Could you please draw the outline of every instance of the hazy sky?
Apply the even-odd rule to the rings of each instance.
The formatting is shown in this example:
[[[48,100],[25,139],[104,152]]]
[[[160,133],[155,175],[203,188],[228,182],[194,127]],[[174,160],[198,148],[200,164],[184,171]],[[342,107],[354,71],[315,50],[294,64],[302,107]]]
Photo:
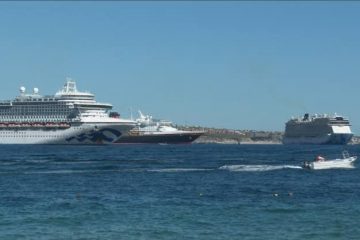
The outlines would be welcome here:
[[[18,88],[23,85],[30,89],[37,86],[42,94],[52,94],[61,88],[67,75],[77,81],[78,89],[92,91],[96,96],[98,101],[109,102],[124,116],[129,116],[129,108],[139,109],[156,117],[171,120],[175,123],[241,129],[272,130],[283,130],[285,122],[292,116],[300,116],[305,112],[316,113],[338,113],[350,118],[355,133],[360,134],[360,14],[360,2],[259,2],[182,1],[178,2],[165,1],[155,2],[144,1],[126,2],[57,2],[0,2],[0,99],[10,99],[18,95]]]

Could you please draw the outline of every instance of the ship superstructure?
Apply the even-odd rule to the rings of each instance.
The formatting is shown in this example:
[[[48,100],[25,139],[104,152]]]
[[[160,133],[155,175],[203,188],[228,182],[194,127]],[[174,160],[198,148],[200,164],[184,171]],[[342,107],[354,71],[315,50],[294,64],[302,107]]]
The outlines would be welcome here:
[[[77,90],[75,81],[68,78],[63,88],[54,95],[45,96],[39,95],[39,89],[34,88],[32,93],[26,93],[25,87],[20,87],[20,95],[12,100],[0,101],[0,144],[87,144],[110,143],[114,142],[123,134],[127,132],[136,125],[134,121],[110,117],[109,112],[112,108],[112,104],[96,102],[94,95],[88,92],[82,92]]]
[[[285,132],[283,139],[283,144],[347,144],[352,138],[353,134],[350,128],[350,123],[348,119],[342,116],[335,114],[331,116],[326,114],[318,115],[317,114],[310,116],[307,112],[303,117],[299,118],[293,118],[286,123]]]

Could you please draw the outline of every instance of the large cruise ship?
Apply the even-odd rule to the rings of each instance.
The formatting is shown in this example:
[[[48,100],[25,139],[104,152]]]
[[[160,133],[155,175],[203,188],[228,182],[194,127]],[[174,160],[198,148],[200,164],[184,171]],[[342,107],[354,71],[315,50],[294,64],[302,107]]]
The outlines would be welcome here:
[[[311,116],[307,113],[302,117],[298,118],[294,118],[290,120],[286,123],[285,133],[283,139],[283,144],[347,144],[351,139],[353,135],[350,128],[350,124],[349,120],[342,116],[335,114],[331,116],[325,114],[321,115],[316,115]]]
[[[38,89],[34,88],[32,93],[26,93],[25,87],[20,87],[20,95],[12,100],[0,101],[0,144],[102,144],[113,143],[122,135],[126,133],[136,125],[134,121],[117,118],[111,118],[108,113],[112,108],[112,104],[95,102],[95,95],[88,92],[82,92],[77,90],[75,82],[68,78],[63,88],[54,95],[48,96],[41,96]]]
[[[155,119],[148,115],[143,115],[141,111],[139,111],[139,118],[136,119],[137,126],[130,131],[126,134],[125,134],[117,140],[117,143],[124,143],[128,144],[132,143],[143,144],[149,143],[156,144],[170,144],[191,143],[203,134],[204,134],[204,131],[187,131],[178,129],[173,126],[172,122],[163,120]]]

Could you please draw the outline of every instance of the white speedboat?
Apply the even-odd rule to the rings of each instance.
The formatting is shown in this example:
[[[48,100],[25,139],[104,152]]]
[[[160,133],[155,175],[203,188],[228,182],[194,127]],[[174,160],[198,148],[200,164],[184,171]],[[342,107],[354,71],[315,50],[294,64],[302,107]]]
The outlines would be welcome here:
[[[304,168],[312,170],[330,169],[339,168],[351,168],[355,167],[353,165],[355,161],[357,158],[357,156],[350,156],[348,152],[344,151],[343,154],[343,158],[337,159],[327,160],[322,157],[318,156],[313,162],[304,162],[303,167]]]

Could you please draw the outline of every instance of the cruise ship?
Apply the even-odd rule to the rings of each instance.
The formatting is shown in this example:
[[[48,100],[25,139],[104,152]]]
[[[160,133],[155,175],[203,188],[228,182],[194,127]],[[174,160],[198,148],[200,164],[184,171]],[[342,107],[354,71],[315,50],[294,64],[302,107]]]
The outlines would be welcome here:
[[[173,126],[172,122],[163,120],[153,119],[152,116],[142,114],[139,110],[139,118],[136,119],[137,126],[117,140],[117,143],[130,144],[145,144],[149,143],[154,144],[176,144],[191,143],[203,134],[204,134],[204,131],[187,131],[178,129]]]
[[[0,101],[0,144],[106,144],[115,142],[120,136],[126,133],[136,125],[134,121],[110,117],[109,112],[112,108],[112,104],[96,102],[94,95],[88,92],[77,91],[76,82],[68,78],[63,88],[54,95],[45,96],[39,95],[39,88],[34,88],[31,93],[27,93],[25,87],[20,87],[20,95],[12,100]]]
[[[314,114],[316,115],[311,116],[307,113],[302,117],[290,119],[286,124],[285,133],[283,139],[283,144],[333,144],[344,145],[348,143],[351,139],[353,135],[350,128],[350,124],[349,120],[342,116],[335,114],[332,116],[326,114],[320,115]]]

